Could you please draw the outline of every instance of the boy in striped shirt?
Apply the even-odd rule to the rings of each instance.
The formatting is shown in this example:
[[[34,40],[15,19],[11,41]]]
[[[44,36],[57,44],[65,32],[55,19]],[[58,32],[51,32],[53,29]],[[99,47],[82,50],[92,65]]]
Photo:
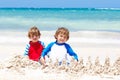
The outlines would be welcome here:
[[[41,35],[40,31],[39,30],[36,26],[33,26],[33,28],[32,26],[28,32],[28,36],[30,40],[28,44],[26,46],[25,50],[24,55],[30,57],[28,58],[34,61],[39,61],[40,59],[41,54],[44,48],[44,44],[41,40],[40,42],[39,39]]]

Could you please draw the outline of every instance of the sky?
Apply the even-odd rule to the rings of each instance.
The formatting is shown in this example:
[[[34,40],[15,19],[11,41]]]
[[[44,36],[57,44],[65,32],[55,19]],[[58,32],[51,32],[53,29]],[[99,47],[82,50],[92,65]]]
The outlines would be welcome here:
[[[11,7],[15,7],[17,8],[21,7],[34,8],[120,8],[120,0],[0,0],[0,8],[4,8],[8,7],[7,8]]]

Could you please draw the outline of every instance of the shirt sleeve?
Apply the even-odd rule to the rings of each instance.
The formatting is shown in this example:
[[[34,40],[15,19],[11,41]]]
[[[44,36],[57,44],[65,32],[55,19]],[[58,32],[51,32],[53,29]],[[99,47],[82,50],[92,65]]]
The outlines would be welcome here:
[[[27,44],[24,52],[24,56],[28,55],[29,47],[30,49],[30,44]]]
[[[78,61],[78,56],[77,55],[72,49],[69,44],[65,44],[65,46],[67,50],[67,52],[69,55],[74,57],[74,59]]]
[[[42,56],[44,59],[45,55],[47,55],[50,50],[51,52],[51,47],[53,46],[54,42],[50,42],[52,43],[48,44],[48,46],[43,50],[41,58]]]
[[[39,41],[41,45],[45,48],[45,46],[44,42],[40,41]]]

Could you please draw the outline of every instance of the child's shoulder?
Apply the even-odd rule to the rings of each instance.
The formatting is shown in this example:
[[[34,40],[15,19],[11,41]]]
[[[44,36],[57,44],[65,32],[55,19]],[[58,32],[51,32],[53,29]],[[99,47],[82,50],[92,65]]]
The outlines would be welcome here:
[[[30,46],[30,42],[25,44],[27,45],[25,46]]]
[[[67,46],[71,46],[67,43],[63,43]]]
[[[37,41],[42,44],[43,43],[45,42],[42,41]]]
[[[55,44],[55,42],[51,42],[46,46],[51,47]]]
[[[45,46],[44,42],[43,41],[39,41],[40,44],[44,46]]]
[[[66,48],[71,48],[71,45],[67,43],[64,43]]]
[[[54,44],[56,42],[54,41],[52,42],[50,42],[50,44]]]
[[[55,42],[50,42],[49,45],[51,45],[55,44]]]

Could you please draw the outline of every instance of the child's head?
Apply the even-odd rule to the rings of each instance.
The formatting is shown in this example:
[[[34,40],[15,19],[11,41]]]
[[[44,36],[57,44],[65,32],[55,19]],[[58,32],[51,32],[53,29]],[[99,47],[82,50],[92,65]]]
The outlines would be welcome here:
[[[62,43],[66,42],[69,38],[69,30],[68,29],[64,27],[59,27],[61,28],[58,28],[54,36],[56,40],[60,43]]]
[[[28,32],[28,37],[32,40],[30,41],[37,42],[41,35],[40,31],[39,30],[36,26],[33,26],[33,28],[32,26]]]

